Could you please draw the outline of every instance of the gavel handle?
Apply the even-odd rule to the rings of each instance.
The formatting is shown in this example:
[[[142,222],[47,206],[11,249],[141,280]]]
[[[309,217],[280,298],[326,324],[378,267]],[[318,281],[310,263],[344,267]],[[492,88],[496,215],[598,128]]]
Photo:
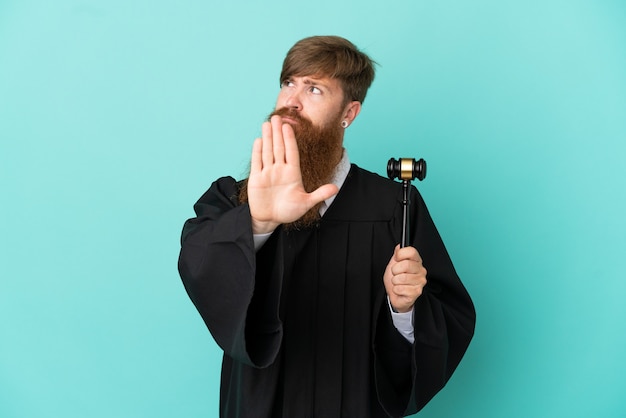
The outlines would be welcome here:
[[[410,228],[409,221],[409,216],[410,198],[409,192],[410,180],[403,180],[403,199],[402,203],[403,207],[403,221],[401,243],[401,247],[403,248],[409,245],[409,232]]]

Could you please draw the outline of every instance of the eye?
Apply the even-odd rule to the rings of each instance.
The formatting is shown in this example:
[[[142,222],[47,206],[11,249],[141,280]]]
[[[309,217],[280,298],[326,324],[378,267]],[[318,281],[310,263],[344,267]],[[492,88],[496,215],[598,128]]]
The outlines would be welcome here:
[[[319,88],[315,86],[311,86],[309,90],[312,94],[319,95],[323,94],[322,93],[322,92]]]
[[[290,80],[285,80],[281,83],[281,87],[293,87],[294,85],[294,83]]]

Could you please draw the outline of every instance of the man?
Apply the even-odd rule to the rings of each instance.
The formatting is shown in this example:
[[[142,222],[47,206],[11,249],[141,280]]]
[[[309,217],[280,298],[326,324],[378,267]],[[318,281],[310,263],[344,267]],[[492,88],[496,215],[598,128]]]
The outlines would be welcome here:
[[[310,37],[297,42],[286,55],[280,79],[281,87],[274,112],[262,127],[262,136],[254,142],[248,180],[239,182],[229,177],[218,179],[194,206],[197,217],[187,221],[183,230],[179,270],[187,292],[224,353],[221,378],[220,417],[399,417],[417,412],[444,386],[463,356],[473,334],[475,319],[473,304],[458,277],[418,190],[411,188],[412,246],[399,248],[402,223],[402,185],[351,165],[342,144],[344,132],[358,115],[374,75],[373,61],[347,40],[337,37]]]

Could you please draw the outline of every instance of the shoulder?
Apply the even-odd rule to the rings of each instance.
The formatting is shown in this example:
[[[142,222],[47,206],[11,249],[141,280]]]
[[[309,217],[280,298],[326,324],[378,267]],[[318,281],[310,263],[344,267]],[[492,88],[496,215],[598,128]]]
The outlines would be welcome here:
[[[401,184],[352,164],[347,177],[338,195],[325,217],[329,219],[340,219],[349,218],[357,221],[361,220],[365,221],[384,220],[390,219],[402,200],[402,193]]]
[[[351,168],[347,177],[352,179],[357,182],[365,183],[371,186],[374,186],[386,189],[395,189],[398,187],[398,183],[391,180],[376,173],[372,172],[360,167],[355,164],[351,164]]]
[[[360,196],[366,199],[387,197],[388,198],[392,198],[400,193],[401,189],[401,184],[362,168],[353,163],[351,169],[346,180],[346,187],[349,189],[356,190]]]
[[[199,199],[194,206],[194,209],[199,217],[209,206],[225,210],[238,205],[239,193],[243,181],[237,181],[233,178],[229,176],[227,177],[222,177],[214,181],[209,188]]]
[[[382,176],[359,167],[353,163],[348,178],[352,180],[348,183],[353,183],[355,187],[361,188],[361,193],[368,198],[374,197],[392,199],[396,198],[400,203],[402,200],[402,182],[393,180]],[[410,186],[410,192],[412,195],[412,199],[416,197],[420,200],[423,200],[421,195],[415,186],[413,182]]]

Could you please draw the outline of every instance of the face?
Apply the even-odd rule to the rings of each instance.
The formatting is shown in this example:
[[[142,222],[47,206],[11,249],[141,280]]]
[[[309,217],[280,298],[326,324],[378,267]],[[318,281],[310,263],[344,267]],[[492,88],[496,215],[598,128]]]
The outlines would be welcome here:
[[[350,102],[345,105],[343,91],[340,83],[337,79],[326,77],[319,78],[308,76],[304,77],[293,77],[284,81],[279,92],[276,104],[276,109],[286,108],[296,112],[301,116],[311,121],[313,125],[319,128],[327,128],[329,124],[347,120],[349,125],[356,116],[360,108],[360,102]],[[284,116],[284,121],[293,125],[298,123],[294,120]]]

